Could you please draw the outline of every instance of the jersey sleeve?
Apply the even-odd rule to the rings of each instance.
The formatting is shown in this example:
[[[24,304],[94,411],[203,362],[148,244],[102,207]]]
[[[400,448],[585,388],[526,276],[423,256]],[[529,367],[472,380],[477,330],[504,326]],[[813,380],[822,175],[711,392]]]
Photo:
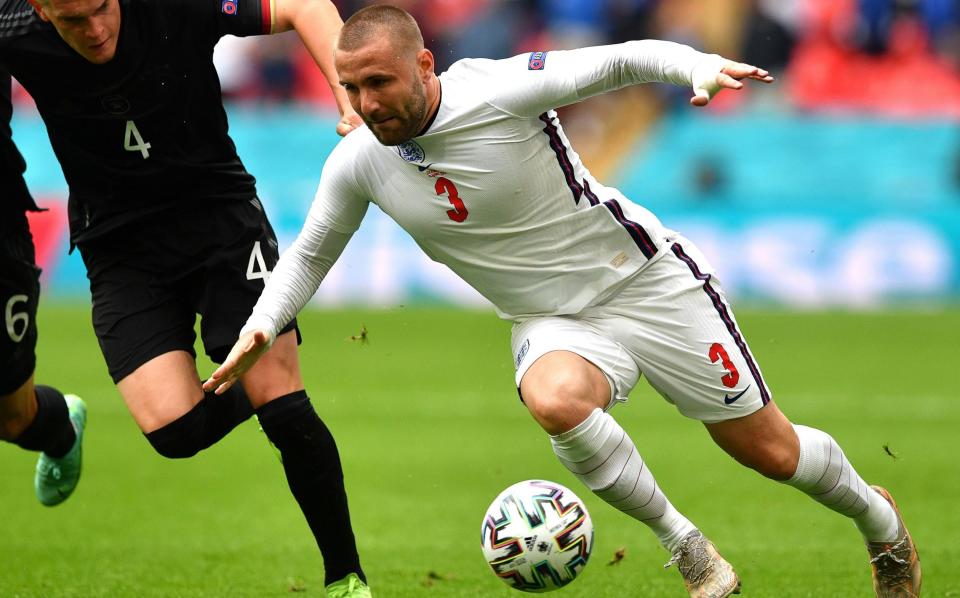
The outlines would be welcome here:
[[[23,177],[26,167],[26,163],[13,141],[10,121],[12,117],[11,78],[6,72],[0,70],[0,201],[7,202],[13,202],[14,207],[22,207],[29,210],[37,209],[30,195]]]
[[[350,239],[361,223],[369,204],[355,179],[352,165],[345,163],[343,153],[335,150],[324,166],[319,187],[303,228],[294,242],[280,257],[251,315],[240,334],[257,329],[267,330],[272,341],[283,327],[294,318],[316,292],[327,273],[342,253]]]
[[[494,106],[515,116],[534,117],[548,110],[575,103],[590,97],[632,85],[651,82],[661,82],[689,86],[698,67],[719,68],[723,61],[722,57],[701,53],[688,46],[671,42],[655,40],[640,40],[618,44],[560,51],[536,52],[498,61],[492,87],[495,91],[489,102]]]
[[[209,31],[216,40],[225,35],[246,36],[271,33],[275,18],[275,0],[178,0],[175,4],[169,0],[157,0],[166,3],[167,8],[180,11],[188,27]]]

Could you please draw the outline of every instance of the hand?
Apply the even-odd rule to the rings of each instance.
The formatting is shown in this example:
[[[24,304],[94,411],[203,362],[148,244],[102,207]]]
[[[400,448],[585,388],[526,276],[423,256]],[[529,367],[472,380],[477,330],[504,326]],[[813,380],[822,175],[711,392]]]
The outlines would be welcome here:
[[[215,394],[219,395],[225,392],[244,374],[254,365],[261,355],[267,351],[271,344],[270,336],[266,331],[258,329],[243,334],[235,344],[224,362],[210,377],[203,385],[203,391],[208,392],[215,389]]]
[[[344,114],[340,119],[337,125],[336,130],[337,134],[341,136],[345,136],[355,129],[364,125],[362,118],[354,112],[350,112]]]
[[[766,83],[771,83],[775,80],[766,70],[747,64],[729,61],[725,61],[717,72],[715,63],[709,63],[695,69],[693,80],[694,95],[689,102],[694,106],[699,107],[707,106],[710,101],[720,90],[725,89],[740,90],[743,86],[742,79],[751,79]]]

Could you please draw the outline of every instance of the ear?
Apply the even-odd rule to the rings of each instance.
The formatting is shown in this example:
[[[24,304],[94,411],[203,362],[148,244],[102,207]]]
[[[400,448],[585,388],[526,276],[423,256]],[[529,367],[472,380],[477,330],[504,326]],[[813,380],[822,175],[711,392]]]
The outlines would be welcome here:
[[[45,12],[43,7],[38,0],[28,0],[30,4],[38,15],[41,20],[45,22],[49,22],[49,18]]]
[[[432,52],[428,49],[424,48],[417,52],[416,60],[419,74],[422,80],[426,81],[434,74],[435,60]]]

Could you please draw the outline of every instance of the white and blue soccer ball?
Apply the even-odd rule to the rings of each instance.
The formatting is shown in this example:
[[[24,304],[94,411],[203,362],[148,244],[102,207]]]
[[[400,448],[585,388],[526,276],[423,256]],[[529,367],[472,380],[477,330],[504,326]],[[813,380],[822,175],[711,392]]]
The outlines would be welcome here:
[[[484,557],[495,574],[512,588],[528,592],[547,592],[566,586],[580,574],[587,563],[593,546],[594,532],[592,521],[584,503],[569,489],[554,482],[539,480],[527,480],[512,485],[498,495],[487,510],[481,528],[481,544]]]

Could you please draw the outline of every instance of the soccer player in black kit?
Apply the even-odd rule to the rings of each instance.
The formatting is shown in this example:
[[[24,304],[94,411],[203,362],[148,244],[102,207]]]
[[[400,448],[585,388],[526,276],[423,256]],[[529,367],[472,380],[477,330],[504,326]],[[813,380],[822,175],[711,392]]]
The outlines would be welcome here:
[[[45,506],[56,506],[68,498],[78,483],[81,471],[82,437],[86,419],[86,406],[76,395],[63,395],[58,389],[34,383],[37,335],[36,317],[40,288],[33,241],[25,212],[39,210],[29,193],[23,177],[26,165],[11,138],[10,119],[12,115],[10,76],[0,70],[0,438],[28,450],[40,452],[34,482],[37,498]]]
[[[222,35],[258,35],[295,29],[329,81],[337,82],[331,51],[342,21],[330,0],[0,0],[0,64],[33,96],[68,184],[71,242],[79,249],[87,270],[93,303],[93,324],[110,373],[134,419],[157,452],[168,458],[187,458],[208,447],[255,412],[266,435],[279,451],[287,479],[323,555],[328,596],[369,597],[352,530],[339,455],[333,437],[314,410],[299,375],[296,321],[289,322],[266,357],[242,379],[242,389],[220,396],[203,392],[195,364],[195,317],[201,315],[200,335],[206,352],[217,363],[225,358],[278,257],[276,239],[256,193],[254,178],[246,172],[228,135],[218,78],[212,61],[213,47]],[[337,130],[343,135],[360,122],[339,86],[331,84],[343,115]]]

